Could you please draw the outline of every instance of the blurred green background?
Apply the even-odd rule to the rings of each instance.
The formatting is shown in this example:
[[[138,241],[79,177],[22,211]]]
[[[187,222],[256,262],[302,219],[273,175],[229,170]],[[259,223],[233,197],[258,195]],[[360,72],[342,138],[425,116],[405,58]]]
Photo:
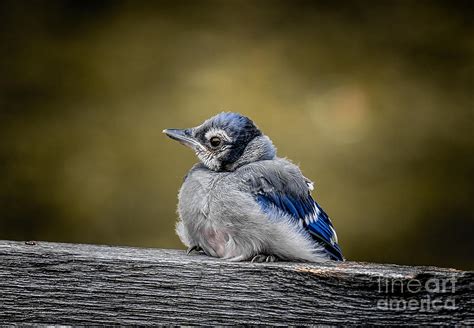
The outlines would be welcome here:
[[[1,1],[0,14],[0,239],[60,241],[171,248],[182,247],[175,233],[177,192],[184,175],[196,160],[191,151],[166,138],[161,132],[165,128],[194,126],[220,111],[236,111],[250,116],[278,147],[279,155],[292,159],[316,184],[315,197],[332,217],[347,259],[356,260],[445,266],[474,269],[473,136],[474,37],[472,1],[222,1]]]

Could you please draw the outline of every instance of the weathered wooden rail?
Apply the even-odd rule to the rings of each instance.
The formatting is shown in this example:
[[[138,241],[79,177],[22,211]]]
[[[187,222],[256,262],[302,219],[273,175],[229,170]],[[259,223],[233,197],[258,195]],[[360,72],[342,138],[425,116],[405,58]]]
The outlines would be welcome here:
[[[301,263],[232,263],[199,255],[186,256],[184,251],[51,243],[44,242],[32,243],[0,241],[0,324],[137,324],[141,325],[164,324],[197,324],[210,325],[233,324],[305,325],[318,324],[347,324],[474,325],[474,272],[430,267],[414,267],[350,262],[317,264]]]

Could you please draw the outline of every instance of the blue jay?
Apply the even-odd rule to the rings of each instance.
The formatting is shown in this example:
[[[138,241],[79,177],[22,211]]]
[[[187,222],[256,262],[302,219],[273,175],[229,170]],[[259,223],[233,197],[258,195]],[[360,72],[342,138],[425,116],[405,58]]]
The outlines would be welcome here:
[[[163,131],[169,137],[193,149],[200,161],[192,167],[186,176],[179,192],[178,214],[180,218],[176,226],[176,231],[180,239],[188,248],[188,253],[194,250],[202,251],[211,256],[235,261],[270,262],[278,260],[295,260],[317,262],[329,260],[344,261],[337,239],[336,233],[328,216],[313,199],[310,193],[313,188],[313,183],[303,176],[299,168],[288,160],[276,156],[276,149],[269,138],[261,132],[250,119],[237,113],[220,113],[196,127],[187,129],[167,129]]]

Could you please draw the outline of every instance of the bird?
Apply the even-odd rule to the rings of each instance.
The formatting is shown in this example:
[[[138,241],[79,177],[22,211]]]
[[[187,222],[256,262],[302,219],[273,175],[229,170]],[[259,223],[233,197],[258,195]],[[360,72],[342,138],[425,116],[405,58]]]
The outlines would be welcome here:
[[[344,260],[335,229],[329,217],[311,195],[314,186],[313,182],[304,176],[298,166],[285,158],[277,157],[276,148],[269,137],[264,134],[249,117],[233,112],[222,112],[208,119],[196,127],[183,129],[168,129],[162,130],[167,136],[192,149],[200,160],[187,173],[178,194],[178,209],[179,219],[176,225],[176,232],[183,244],[188,247],[188,254],[197,251],[210,256],[232,261],[270,262],[285,261],[319,262]]]

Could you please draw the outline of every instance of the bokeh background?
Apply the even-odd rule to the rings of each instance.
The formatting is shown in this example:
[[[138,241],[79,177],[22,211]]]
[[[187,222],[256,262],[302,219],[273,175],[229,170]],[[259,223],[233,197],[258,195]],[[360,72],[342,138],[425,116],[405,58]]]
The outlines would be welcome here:
[[[50,1],[1,1],[0,6],[0,239],[57,241],[172,248],[182,247],[175,233],[177,191],[187,170],[196,160],[191,152],[160,133],[165,128],[194,126],[220,111],[237,111],[250,116],[278,147],[279,155],[292,159],[317,184],[314,195],[333,219],[347,259],[474,269],[473,136],[474,37],[472,1],[153,1]]]

